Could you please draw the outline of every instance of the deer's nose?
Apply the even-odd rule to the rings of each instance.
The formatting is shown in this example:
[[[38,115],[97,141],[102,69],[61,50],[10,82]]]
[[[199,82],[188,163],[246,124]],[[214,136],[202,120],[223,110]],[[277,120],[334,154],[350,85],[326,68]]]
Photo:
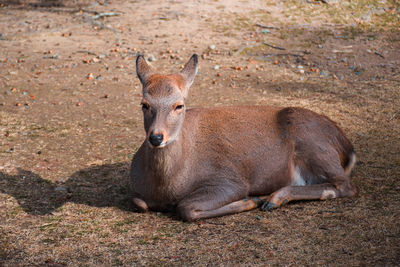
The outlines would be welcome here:
[[[163,141],[163,134],[154,134],[152,133],[149,138],[149,142],[154,146],[160,146]]]

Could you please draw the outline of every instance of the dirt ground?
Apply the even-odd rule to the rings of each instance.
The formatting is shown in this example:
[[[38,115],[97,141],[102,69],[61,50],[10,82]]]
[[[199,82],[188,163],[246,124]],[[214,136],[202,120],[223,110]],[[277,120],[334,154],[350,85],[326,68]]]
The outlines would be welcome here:
[[[101,1],[32,1],[0,1],[0,266],[199,266],[322,265],[345,266],[396,266],[400,260],[400,2],[387,0],[333,1],[230,1],[226,0],[202,1]],[[358,197],[321,201],[296,202],[270,212],[254,211],[191,223],[180,222],[175,215],[153,212],[142,214],[134,212],[129,199],[129,162],[144,138],[140,105],[141,88],[135,73],[134,61],[138,52],[144,53],[156,70],[166,73],[178,71],[194,52],[201,55],[199,72],[190,93],[188,106],[264,105],[305,107],[328,116],[339,123],[354,144],[359,159],[352,176],[361,191]]]

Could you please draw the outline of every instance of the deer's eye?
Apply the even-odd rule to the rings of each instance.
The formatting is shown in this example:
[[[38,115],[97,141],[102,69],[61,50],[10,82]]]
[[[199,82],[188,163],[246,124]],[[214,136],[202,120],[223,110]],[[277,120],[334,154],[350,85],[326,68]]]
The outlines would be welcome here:
[[[175,108],[176,111],[182,110],[184,107],[184,105],[177,105]]]
[[[142,105],[142,110],[149,110],[150,107],[149,104],[145,103],[140,104]]]

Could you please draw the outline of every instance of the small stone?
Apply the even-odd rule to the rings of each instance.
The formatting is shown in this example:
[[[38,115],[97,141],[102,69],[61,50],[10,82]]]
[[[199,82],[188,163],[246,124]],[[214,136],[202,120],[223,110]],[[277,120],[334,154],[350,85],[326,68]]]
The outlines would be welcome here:
[[[94,77],[93,73],[89,73],[87,76],[87,79],[90,80],[94,79]]]
[[[328,72],[326,71],[321,71],[320,74],[322,76],[328,76]]]
[[[362,21],[367,21],[367,22],[371,21],[371,12],[368,12],[366,13],[362,15],[361,15],[359,19]]]
[[[302,74],[304,74],[305,71],[302,69],[301,69],[298,71]]]
[[[158,60],[153,56],[153,55],[149,55],[148,57],[148,61],[153,62]]]
[[[213,50],[217,47],[213,44],[209,46],[209,49]]]
[[[321,49],[324,47],[322,45],[318,45],[318,48]]]
[[[68,191],[68,187],[62,186],[58,186],[57,188],[56,186],[54,190],[60,192],[67,192]]]
[[[214,70],[216,70],[220,69],[220,66],[219,65],[215,65],[214,68]]]
[[[382,7],[378,7],[374,9],[372,9],[372,15],[380,15],[385,13],[385,9]],[[399,12],[398,10],[397,12]]]
[[[50,52],[48,54],[50,55],[43,56],[43,59],[58,59],[59,57],[59,55],[57,54],[52,55]]]
[[[324,0],[324,3],[328,4],[332,4],[330,5],[335,4],[336,4],[340,2],[342,0]]]

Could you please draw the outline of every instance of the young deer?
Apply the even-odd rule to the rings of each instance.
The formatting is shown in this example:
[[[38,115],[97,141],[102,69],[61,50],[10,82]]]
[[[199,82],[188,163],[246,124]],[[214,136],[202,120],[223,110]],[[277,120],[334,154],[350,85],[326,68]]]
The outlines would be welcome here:
[[[132,186],[134,194],[133,202],[140,211],[175,209],[183,220],[188,221],[225,215],[246,211],[259,207],[263,210],[271,210],[294,200],[313,200],[352,196],[357,193],[357,189],[350,180],[349,175],[355,161],[353,146],[336,124],[326,117],[302,108],[282,108],[257,106],[202,108],[186,109],[185,100],[197,72],[198,56],[194,54],[180,73],[169,75],[155,74],[142,56],[138,56],[136,62],[137,74],[143,86],[143,98],[141,102],[144,116],[145,140],[133,158],[131,169]]]

